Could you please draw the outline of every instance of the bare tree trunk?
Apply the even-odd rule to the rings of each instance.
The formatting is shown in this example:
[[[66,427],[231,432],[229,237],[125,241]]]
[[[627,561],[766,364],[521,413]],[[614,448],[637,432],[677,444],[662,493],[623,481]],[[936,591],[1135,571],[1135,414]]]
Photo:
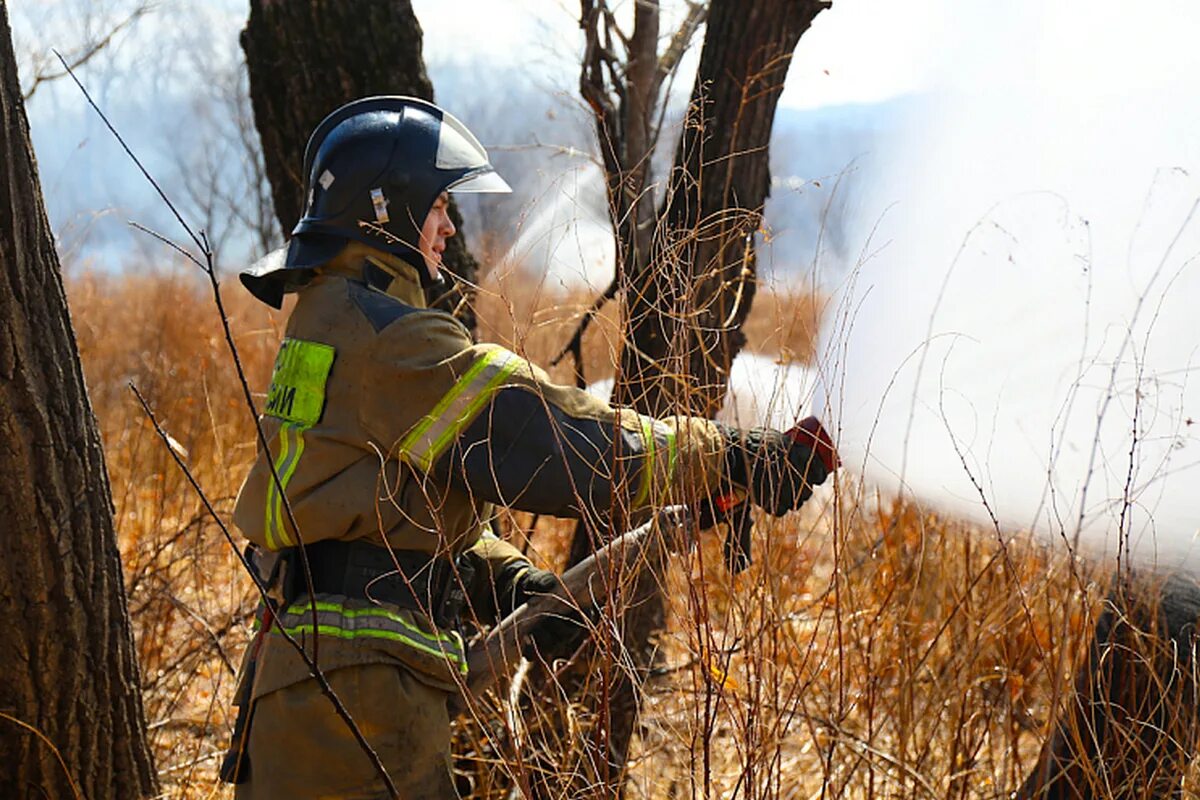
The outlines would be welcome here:
[[[628,36],[624,85],[606,86],[604,78],[621,72],[613,63],[613,36],[596,22],[605,9],[602,0],[583,0],[581,8],[587,38],[580,90],[595,114],[618,250],[615,287],[623,288],[630,323],[614,400],[654,417],[677,412],[713,416],[725,395],[729,367],[746,341],[740,330],[753,302],[756,278],[754,248],[770,183],[768,149],[776,107],[798,39],[828,3],[817,0],[713,0],[707,11],[707,29],[688,116],[681,133],[665,196],[656,215],[648,213],[653,201],[649,168],[658,93],[691,34],[687,26],[703,20],[699,5],[656,62],[654,44],[659,34],[655,1],[636,4],[633,35]],[[604,797],[619,793],[640,707],[641,687],[654,664],[658,635],[666,621],[660,576],[646,569],[624,600],[621,641],[610,645],[626,655],[619,669],[613,664],[580,665],[567,675],[568,691],[597,691],[605,700],[587,767],[576,783]],[[587,526],[578,525],[572,545],[572,561],[588,555],[597,547]],[[575,339],[566,351],[579,352]]]
[[[146,738],[137,667],[112,516],[111,495],[97,427],[86,392],[50,228],[45,215],[12,48],[6,6],[0,2],[0,184],[4,190],[0,200],[0,517],[5,525],[0,541],[0,594],[5,622],[0,627],[0,649],[6,665],[0,674],[0,793],[5,798],[132,798],[149,796],[157,789]]]
[[[655,219],[654,194],[648,188],[651,177],[651,162],[657,139],[655,134],[662,81],[675,69],[679,55],[658,57],[660,10],[657,0],[645,0],[635,5],[632,33],[627,37],[625,60],[620,64],[614,51],[614,39],[625,38],[615,34],[614,23],[608,20],[604,1],[581,0],[581,20],[586,40],[580,79],[580,93],[592,108],[605,176],[609,213],[617,240],[615,281],[638,271],[648,260]],[[693,15],[679,35],[689,39],[702,17]],[[613,78],[615,73],[623,73],[623,82]]]
[[[622,353],[620,399],[649,414],[688,412],[710,417],[720,407],[727,385],[729,367],[745,343],[741,327],[751,307],[756,287],[755,238],[762,226],[762,211],[770,186],[768,151],[774,116],[793,50],[818,13],[829,4],[820,0],[714,0],[709,9],[707,33],[687,119],[681,134],[648,261],[626,288],[631,335]]]
[[[683,127],[647,264],[625,289],[630,332],[622,354],[620,379],[613,393],[619,402],[652,416],[683,412],[712,417],[720,406],[726,390],[729,367],[746,341],[741,329],[753,301],[755,286],[754,238],[762,225],[762,208],[769,190],[768,149],[775,111],[798,39],[826,4],[812,0],[712,0],[705,39],[691,101],[691,112]],[[646,572],[639,581],[624,629],[624,643],[635,668],[622,674],[612,692],[609,749],[616,766],[624,767],[640,706],[641,684],[652,668],[665,613],[660,577]]]
[[[1195,668],[1196,625],[1200,620],[1200,589],[1193,579],[1173,576],[1158,585],[1143,580],[1123,582],[1109,597],[1089,648],[1088,661],[1076,674],[1074,693],[1060,715],[1036,765],[1016,796],[1022,800],[1082,800],[1093,797],[1133,800],[1182,797],[1182,779],[1195,752],[1199,733]]]
[[[289,236],[303,210],[303,155],[310,133],[325,116],[348,101],[371,95],[407,95],[433,101],[433,88],[425,70],[422,52],[423,34],[409,0],[335,3],[318,0],[251,0],[248,24],[241,36],[250,79],[250,94],[278,218],[284,234]],[[461,233],[449,240],[442,260],[448,271],[461,279],[454,294],[443,306],[452,311],[476,281],[478,268]],[[460,315],[471,329],[475,326],[474,312],[465,304]],[[462,222],[456,207],[451,205],[451,218],[461,232]]]

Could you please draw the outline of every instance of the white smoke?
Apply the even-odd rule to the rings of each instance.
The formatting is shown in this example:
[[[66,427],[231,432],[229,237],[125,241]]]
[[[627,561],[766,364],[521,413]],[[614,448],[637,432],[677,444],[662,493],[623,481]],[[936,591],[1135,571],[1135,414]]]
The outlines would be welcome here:
[[[944,4],[944,64],[940,84],[908,122],[908,133],[862,166],[870,189],[852,225],[863,256],[842,280],[822,337],[823,417],[837,429],[844,460],[887,489],[901,488],[934,505],[1009,529],[1031,528],[1111,553],[1124,542],[1144,561],[1175,562],[1193,552],[1200,527],[1200,210],[1200,7],[1182,2],[1129,3],[1025,0],[1002,4],[957,0]]]
[[[564,286],[585,285],[597,292],[603,291],[612,280],[615,255],[615,242],[605,203],[603,175],[598,165],[589,161],[566,170],[553,179],[538,195],[502,263],[517,265],[537,265],[544,269],[548,280]]]
[[[785,430],[793,426],[808,413],[816,386],[815,373],[802,365],[791,363],[782,365],[772,358],[750,352],[743,352],[735,360],[730,370],[727,392],[723,406],[716,415],[717,420],[732,426],[744,428],[764,426]],[[587,386],[588,391],[606,402],[611,398],[613,379],[604,379]]]

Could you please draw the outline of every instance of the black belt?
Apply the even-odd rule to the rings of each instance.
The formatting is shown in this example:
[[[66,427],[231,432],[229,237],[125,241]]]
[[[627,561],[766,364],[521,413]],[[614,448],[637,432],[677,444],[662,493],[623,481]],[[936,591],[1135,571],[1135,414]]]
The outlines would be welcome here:
[[[466,601],[466,590],[473,576],[473,568],[466,558],[455,562],[420,551],[394,550],[366,543],[325,540],[305,546],[314,592],[343,595],[349,598],[390,604],[427,615],[438,628],[452,627]],[[289,579],[285,594],[288,603],[308,591],[298,548],[292,548],[286,552]]]

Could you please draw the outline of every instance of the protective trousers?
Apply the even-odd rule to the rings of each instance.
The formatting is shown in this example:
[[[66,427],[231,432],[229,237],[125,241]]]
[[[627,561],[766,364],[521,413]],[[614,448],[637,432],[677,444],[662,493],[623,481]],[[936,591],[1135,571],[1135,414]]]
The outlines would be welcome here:
[[[320,799],[373,800],[391,797],[374,766],[313,678],[259,697],[249,741],[251,780],[236,787],[236,800],[279,800]],[[454,800],[458,798],[450,768],[450,734],[446,693],[421,682],[403,667],[381,664],[340,668],[325,674],[330,685],[380,759],[403,800]]]

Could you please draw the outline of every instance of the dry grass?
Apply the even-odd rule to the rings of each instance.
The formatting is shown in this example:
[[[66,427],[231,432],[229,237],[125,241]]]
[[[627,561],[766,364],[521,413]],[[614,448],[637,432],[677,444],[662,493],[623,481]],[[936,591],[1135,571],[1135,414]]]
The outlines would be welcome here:
[[[230,511],[240,479],[254,455],[253,422],[243,402],[212,305],[197,276],[180,267],[172,272],[117,276],[87,274],[69,281],[69,300],[91,398],[100,426],[111,480],[120,547],[126,571],[130,610],[141,664],[146,710],[156,760],[171,796],[205,796],[214,784],[215,753],[224,747],[230,722],[233,675],[248,637],[248,622],[255,603],[233,554],[139,408],[128,384],[134,384],[147,398],[216,508]],[[266,385],[284,319],[237,290],[230,292],[238,346],[255,386]]]
[[[629,776],[630,797],[993,797],[1015,787],[1028,768],[1098,600],[1095,577],[1072,570],[1069,562],[1022,537],[1011,541],[868,493],[843,475],[837,488],[787,520],[759,522],[753,568],[732,581],[721,567],[719,542],[712,536],[665,575],[671,620],[661,643],[663,667],[651,681]],[[181,272],[74,278],[68,291],[89,386],[105,442],[155,753],[169,798],[231,796],[215,779],[216,765],[228,739],[232,672],[246,643],[253,598],[228,547],[142,418],[126,386],[131,380],[145,393],[211,498],[226,512],[253,455],[253,434],[211,304],[198,280]],[[591,296],[558,294],[518,273],[488,279],[479,305],[483,338],[501,341],[543,365],[563,345]],[[809,354],[816,313],[811,299],[763,294],[747,329],[753,349],[794,357]],[[284,318],[257,305],[230,281],[228,294],[238,345],[255,388],[264,388]],[[584,342],[588,378],[611,376],[616,352],[617,311],[609,306]],[[565,554],[571,526],[543,519],[531,539],[538,558],[554,564]],[[517,515],[513,528],[524,542],[529,518]],[[564,363],[553,374],[569,383],[572,367]],[[479,797],[502,783],[479,782]],[[584,732],[588,709],[574,709]]]

